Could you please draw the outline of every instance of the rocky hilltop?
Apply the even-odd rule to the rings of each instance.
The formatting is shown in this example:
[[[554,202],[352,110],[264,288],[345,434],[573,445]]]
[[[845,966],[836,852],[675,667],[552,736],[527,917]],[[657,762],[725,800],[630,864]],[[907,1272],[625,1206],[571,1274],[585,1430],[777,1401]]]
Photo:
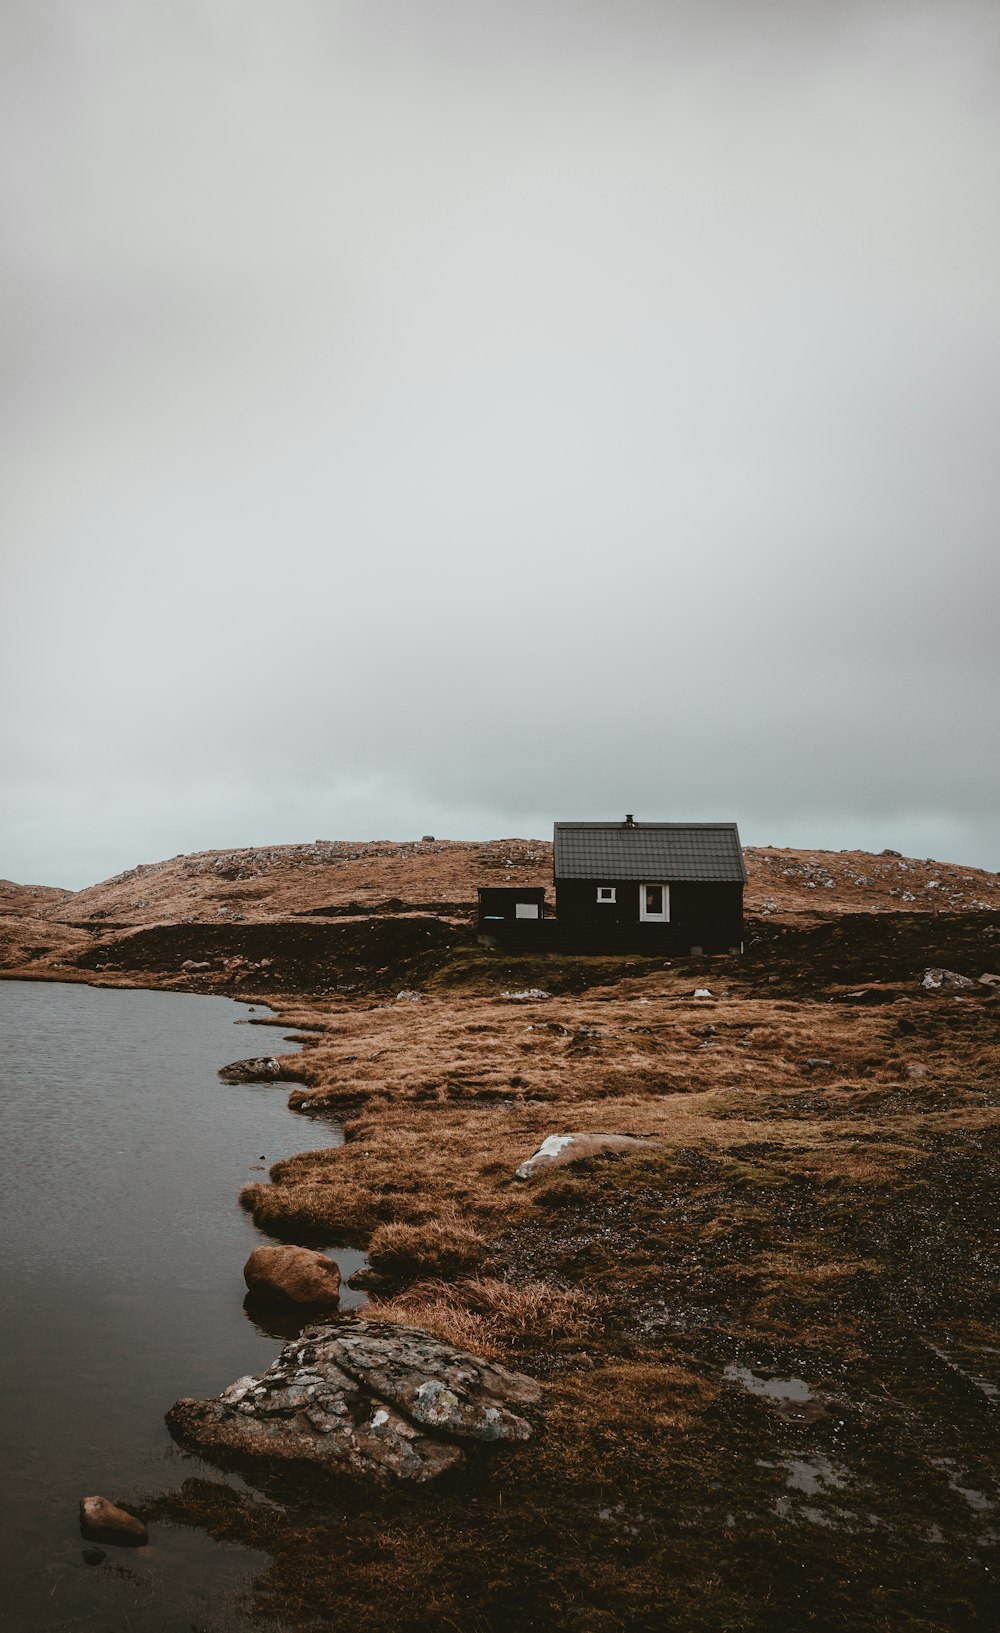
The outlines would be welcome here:
[[[447,841],[428,838],[409,842],[335,841],[198,853],[135,867],[79,892],[0,881],[0,970],[64,977],[78,970],[89,979],[119,980],[129,972],[144,984],[182,984],[223,990],[255,977],[261,986],[327,991],[357,987],[354,977],[402,979],[414,958],[423,969],[428,951],[452,948],[468,936],[479,885],[503,882],[551,887],[551,844],[541,840]],[[795,926],[853,915],[964,915],[1000,910],[1000,876],[970,867],[899,855],[747,847],[747,921]]]
[[[316,841],[312,843],[196,853],[133,868],[78,892],[0,882],[0,913],[37,915],[68,923],[111,920],[132,926],[217,917],[233,920],[315,913],[398,909],[459,912],[473,909],[477,886],[500,882],[547,887],[551,901],[552,847],[548,841],[515,839],[473,842],[428,839],[418,842]],[[962,911],[1000,906],[1000,875],[971,867],[907,857],[891,850],[877,854],[746,847],[748,913],[828,913],[838,911]]]

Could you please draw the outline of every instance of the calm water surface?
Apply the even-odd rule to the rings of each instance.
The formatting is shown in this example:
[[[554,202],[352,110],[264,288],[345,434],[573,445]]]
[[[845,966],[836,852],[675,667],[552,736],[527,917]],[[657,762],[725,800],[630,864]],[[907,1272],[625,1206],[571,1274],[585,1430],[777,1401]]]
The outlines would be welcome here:
[[[236,1024],[253,1013],[248,1007],[219,998],[0,980],[0,1092],[4,1168],[0,1193],[0,1443],[3,1453],[0,1487],[0,1626],[23,1631],[167,1633],[244,1625],[229,1601],[265,1561],[178,1528],[156,1525],[146,1550],[108,1549],[108,1562],[95,1569],[84,1564],[76,1512],[80,1496],[94,1492],[125,1500],[177,1485],[191,1474],[220,1476],[173,1446],[162,1415],[177,1396],[213,1396],[240,1374],[265,1368],[281,1347],[244,1314],[242,1264],[262,1235],[237,1204],[239,1189],[265,1166],[302,1149],[338,1142],[331,1125],[313,1126],[286,1109],[287,1085],[221,1085],[216,1070],[231,1059],[292,1049],[279,1030]],[[358,1266],[361,1255],[334,1252],[345,1275]]]

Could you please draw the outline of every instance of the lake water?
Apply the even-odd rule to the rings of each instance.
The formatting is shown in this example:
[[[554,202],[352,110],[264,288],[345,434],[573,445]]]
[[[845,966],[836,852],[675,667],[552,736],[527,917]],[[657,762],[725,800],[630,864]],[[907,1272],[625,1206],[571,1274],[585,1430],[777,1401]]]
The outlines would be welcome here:
[[[287,1111],[288,1085],[222,1085],[216,1070],[233,1059],[293,1049],[279,1030],[242,1024],[254,1011],[225,999],[61,984],[0,981],[0,1095],[3,1163],[0,1187],[0,1447],[0,1627],[31,1633],[165,1633],[242,1626],[229,1601],[265,1561],[183,1529],[156,1525],[148,1549],[107,1549],[108,1561],[94,1568],[83,1561],[76,1506],[84,1494],[127,1499],[178,1485],[191,1474],[216,1474],[172,1444],[162,1415],[177,1396],[213,1396],[239,1375],[265,1369],[281,1346],[244,1314],[242,1265],[262,1236],[237,1203],[240,1189],[270,1164],[299,1150],[340,1142],[337,1130]],[[359,1265],[361,1254],[333,1252],[346,1276]]]

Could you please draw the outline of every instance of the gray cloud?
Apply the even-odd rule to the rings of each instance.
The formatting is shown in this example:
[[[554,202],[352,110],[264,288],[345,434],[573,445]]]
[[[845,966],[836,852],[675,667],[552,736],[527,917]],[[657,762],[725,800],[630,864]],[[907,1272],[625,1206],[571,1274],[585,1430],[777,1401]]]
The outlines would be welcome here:
[[[906,848],[998,867],[995,702],[1000,343],[997,74],[1000,16],[989,6],[578,3],[228,3],[146,7],[6,6],[0,26],[4,478],[0,874],[74,884],[180,849],[336,835],[545,833],[553,816],[738,817],[749,840]]]

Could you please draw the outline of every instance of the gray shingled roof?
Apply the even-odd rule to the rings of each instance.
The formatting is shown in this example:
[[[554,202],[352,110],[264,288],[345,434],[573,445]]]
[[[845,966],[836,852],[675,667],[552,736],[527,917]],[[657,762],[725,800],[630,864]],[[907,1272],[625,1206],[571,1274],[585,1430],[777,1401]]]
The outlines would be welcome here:
[[[630,828],[623,823],[559,822],[554,824],[554,878],[600,881],[681,882],[747,882],[736,823],[636,823]]]

